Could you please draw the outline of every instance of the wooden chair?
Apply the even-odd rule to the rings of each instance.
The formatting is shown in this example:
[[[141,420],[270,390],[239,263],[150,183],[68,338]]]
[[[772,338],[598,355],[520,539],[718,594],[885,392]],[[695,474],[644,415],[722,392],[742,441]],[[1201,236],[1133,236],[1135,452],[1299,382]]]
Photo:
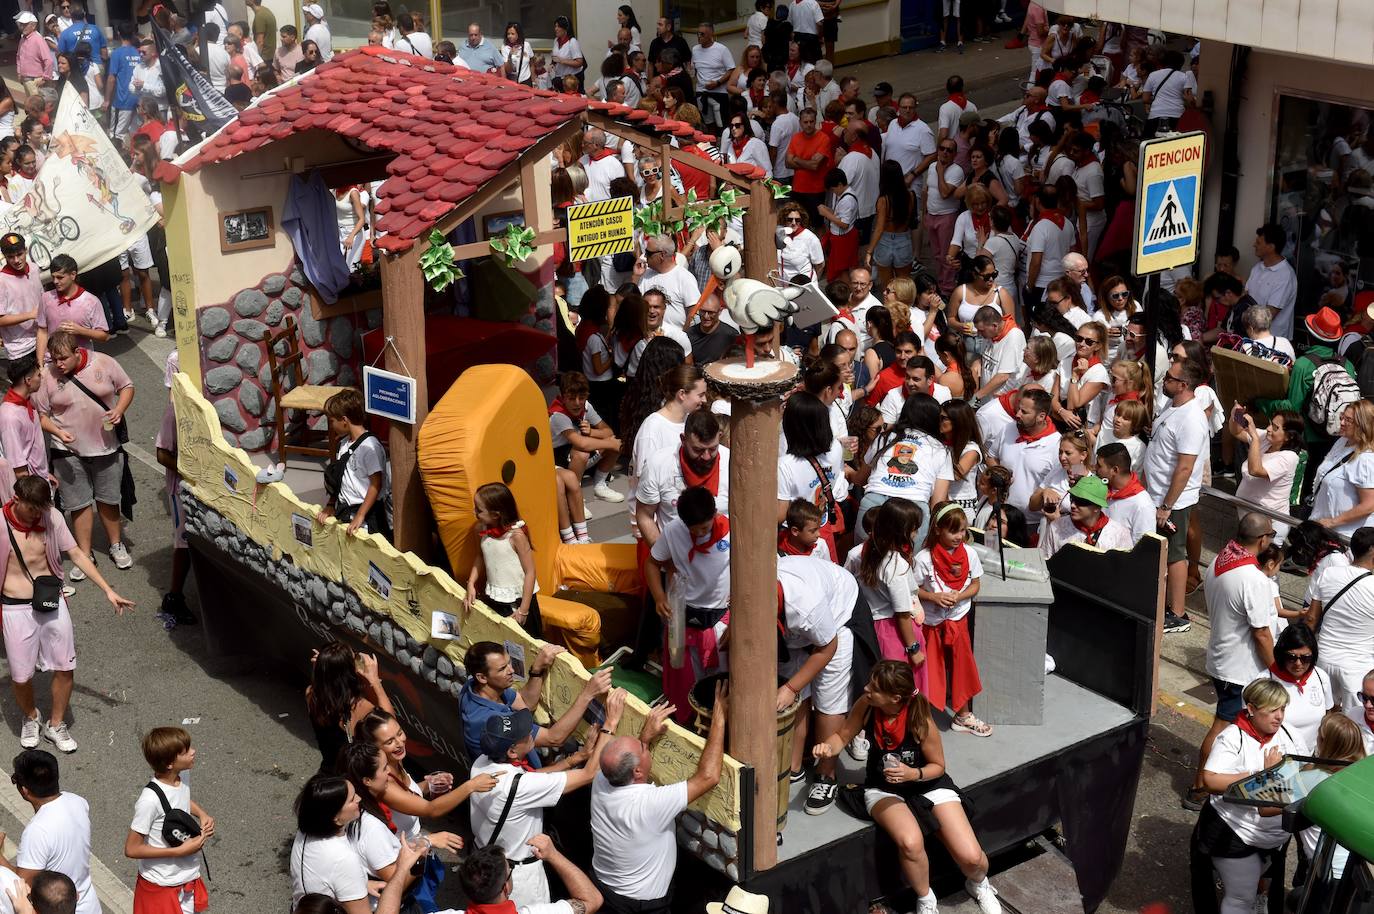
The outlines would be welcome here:
[[[289,454],[294,453],[317,457],[332,457],[336,447],[336,437],[332,431],[324,432],[325,447],[319,446],[321,433],[309,430],[307,417],[305,427],[297,443],[291,443],[286,414],[288,410],[299,410],[308,413],[323,413],[326,401],[334,394],[344,389],[338,386],[312,385],[306,383],[302,363],[305,354],[301,351],[295,319],[289,316],[284,319],[281,329],[269,333],[266,339],[271,381],[270,396],[274,399],[277,430],[277,462],[285,462]],[[278,344],[285,344],[285,355],[278,355]]]

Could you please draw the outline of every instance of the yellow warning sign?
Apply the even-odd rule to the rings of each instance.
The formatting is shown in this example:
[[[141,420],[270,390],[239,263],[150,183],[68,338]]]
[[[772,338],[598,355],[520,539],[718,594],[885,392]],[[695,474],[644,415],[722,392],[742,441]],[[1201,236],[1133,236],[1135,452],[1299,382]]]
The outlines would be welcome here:
[[[571,261],[581,261],[593,258],[633,251],[633,198],[628,196],[609,199],[571,205],[568,209],[569,256]]]

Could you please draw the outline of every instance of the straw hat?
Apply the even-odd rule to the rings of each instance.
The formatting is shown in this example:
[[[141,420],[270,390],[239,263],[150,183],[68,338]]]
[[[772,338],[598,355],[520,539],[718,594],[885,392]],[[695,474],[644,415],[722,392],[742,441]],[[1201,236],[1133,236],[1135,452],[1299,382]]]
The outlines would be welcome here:
[[[706,905],[707,914],[769,914],[769,900],[766,896],[748,892],[738,886],[733,886],[727,896],[724,902],[713,902]]]

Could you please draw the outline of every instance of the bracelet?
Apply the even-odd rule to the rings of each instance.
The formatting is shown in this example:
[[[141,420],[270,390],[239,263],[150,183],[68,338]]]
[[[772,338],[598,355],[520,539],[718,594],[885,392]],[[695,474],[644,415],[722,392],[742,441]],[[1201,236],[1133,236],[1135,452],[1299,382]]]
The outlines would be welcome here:
[[[922,649],[920,643],[913,643],[906,646],[905,653],[908,655],[921,652]]]
[[[529,678],[543,678],[547,673],[547,669],[541,670],[537,670],[531,669],[529,672]]]
[[[613,736],[616,732],[612,729],[604,726],[598,729],[600,733]]]

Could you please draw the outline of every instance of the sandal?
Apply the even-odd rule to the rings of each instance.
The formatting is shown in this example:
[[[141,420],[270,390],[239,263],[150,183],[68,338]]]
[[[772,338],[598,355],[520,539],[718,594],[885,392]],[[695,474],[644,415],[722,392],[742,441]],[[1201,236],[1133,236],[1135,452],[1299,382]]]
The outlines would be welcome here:
[[[992,727],[988,724],[969,712],[955,717],[951,725],[951,729],[958,732],[966,732],[979,737],[989,737],[992,733]]]

